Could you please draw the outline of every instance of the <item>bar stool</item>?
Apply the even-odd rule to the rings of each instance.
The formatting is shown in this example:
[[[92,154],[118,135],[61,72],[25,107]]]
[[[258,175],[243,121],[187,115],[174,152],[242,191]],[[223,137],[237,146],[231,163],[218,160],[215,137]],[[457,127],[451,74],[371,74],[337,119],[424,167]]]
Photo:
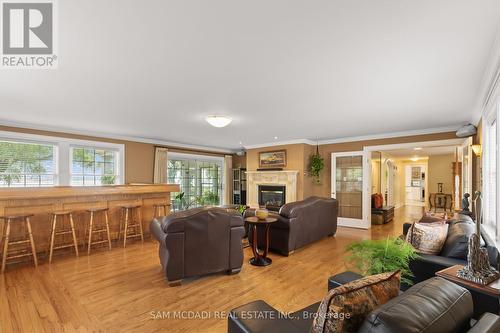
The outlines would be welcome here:
[[[109,250],[112,250],[109,225],[108,208],[93,208],[86,211],[90,213],[90,219],[88,233],[88,247],[87,252],[89,256],[90,254],[92,245],[106,243],[107,241]],[[105,226],[99,229],[94,229],[94,218],[99,216],[97,215],[101,214],[104,218]],[[93,233],[102,233],[106,231],[107,240],[92,241]]]
[[[153,205],[154,212],[153,213],[153,218],[156,218],[162,216],[161,213],[161,209],[163,209],[164,216],[166,216],[167,215],[168,207],[170,207],[170,204],[166,203],[157,203]]]
[[[56,249],[68,248],[69,247],[74,247],[76,256],[77,257],[79,256],[77,239],[74,226],[73,215],[73,211],[58,211],[52,212],[52,227],[50,244],[49,259],[49,263],[53,262],[52,261],[53,251]],[[72,234],[73,243],[62,244],[55,247],[55,236],[67,235],[65,234]],[[70,229],[63,229],[57,230],[58,217],[63,224],[66,218],[68,218],[70,223]]]
[[[1,273],[5,271],[7,260],[29,256],[33,256],[34,265],[37,267],[38,263],[35,246],[32,233],[30,218],[34,214],[29,214],[25,215],[9,215],[0,217],[0,218],[4,220],[4,238]],[[25,231],[25,238],[12,241],[10,240],[11,224],[14,222],[24,222],[26,228]],[[24,253],[19,253],[15,255],[9,256],[9,246],[11,245],[26,244],[30,242],[30,248],[26,248]]]
[[[141,205],[124,205],[120,206],[122,215],[124,217],[123,240],[123,247],[126,247],[126,243],[128,238],[133,238],[140,237],[142,242],[144,241],[144,234],[143,236]],[[120,223],[119,239],[122,232],[122,223]],[[135,220],[134,215],[137,215],[138,221]],[[132,221],[129,224],[129,219]],[[129,233],[129,231],[130,230],[133,232]],[[139,229],[139,231],[136,230]]]

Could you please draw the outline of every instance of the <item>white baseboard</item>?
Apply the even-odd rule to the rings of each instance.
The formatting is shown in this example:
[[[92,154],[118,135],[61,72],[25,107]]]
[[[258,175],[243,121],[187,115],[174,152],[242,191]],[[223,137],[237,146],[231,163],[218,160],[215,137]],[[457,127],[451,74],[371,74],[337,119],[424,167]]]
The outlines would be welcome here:
[[[371,227],[371,222],[369,221],[362,221],[355,219],[340,218],[342,219],[340,220],[339,218],[338,222],[338,226],[345,227],[355,228],[362,229],[370,229]]]

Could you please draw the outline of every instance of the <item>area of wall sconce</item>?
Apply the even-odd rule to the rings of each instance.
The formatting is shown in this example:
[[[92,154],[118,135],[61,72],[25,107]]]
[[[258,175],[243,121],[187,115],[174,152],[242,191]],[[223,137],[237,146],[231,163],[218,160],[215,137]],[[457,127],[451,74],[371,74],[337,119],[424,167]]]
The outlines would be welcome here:
[[[480,144],[476,144],[471,146],[474,153],[477,157],[481,157],[482,153],[482,146]]]

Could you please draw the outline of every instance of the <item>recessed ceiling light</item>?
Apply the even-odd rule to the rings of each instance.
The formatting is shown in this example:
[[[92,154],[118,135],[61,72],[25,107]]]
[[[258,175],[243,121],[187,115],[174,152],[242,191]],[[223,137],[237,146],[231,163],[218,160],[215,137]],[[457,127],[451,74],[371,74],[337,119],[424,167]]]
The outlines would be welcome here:
[[[273,138],[276,140],[279,138],[276,136]]]
[[[242,141],[239,141],[239,145],[242,145]]]
[[[210,115],[205,118],[207,122],[211,125],[215,127],[220,128],[224,127],[228,125],[232,122],[232,119],[230,117],[219,115]]]
[[[414,150],[421,150],[424,148],[420,147],[415,147]]]

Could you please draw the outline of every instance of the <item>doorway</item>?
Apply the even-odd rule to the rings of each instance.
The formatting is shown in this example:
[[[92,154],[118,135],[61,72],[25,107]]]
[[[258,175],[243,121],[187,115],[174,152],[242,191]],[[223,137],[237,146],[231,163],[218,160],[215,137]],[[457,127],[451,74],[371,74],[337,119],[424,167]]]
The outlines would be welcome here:
[[[437,210],[450,212],[461,208],[461,199],[464,193],[470,193],[472,180],[471,139],[456,139],[365,147],[364,151],[369,152],[371,157],[370,191],[363,195],[368,196],[374,193],[380,194],[383,198],[383,205],[398,208],[402,206],[418,206],[423,207],[427,210],[434,210],[435,206],[431,195],[441,194],[447,196],[447,206],[438,208]]]

